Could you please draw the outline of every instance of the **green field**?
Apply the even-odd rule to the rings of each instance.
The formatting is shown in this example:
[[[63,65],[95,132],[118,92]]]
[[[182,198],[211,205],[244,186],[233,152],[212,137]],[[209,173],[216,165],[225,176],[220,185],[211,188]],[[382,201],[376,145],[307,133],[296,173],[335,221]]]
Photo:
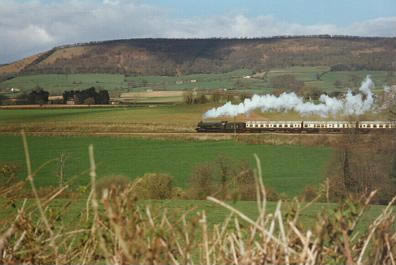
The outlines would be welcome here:
[[[272,92],[270,79],[276,76],[288,74],[295,76],[296,79],[303,81],[305,86],[320,88],[328,92],[336,90],[340,91],[344,91],[348,88],[355,88],[359,87],[361,82],[367,75],[371,75],[372,79],[376,84],[378,89],[382,89],[383,85],[392,82],[396,81],[396,75],[388,76],[388,72],[384,71],[354,71],[328,72],[330,67],[290,67],[281,69],[272,69],[267,72],[260,73],[256,73],[252,70],[247,69],[243,69],[231,72],[219,74],[201,74],[187,75],[178,77],[174,76],[126,76],[119,74],[50,74],[19,76],[13,79],[0,83],[0,89],[11,88],[18,88],[24,91],[28,91],[38,86],[42,87],[53,95],[60,95],[65,90],[75,90],[88,88],[93,86],[113,91],[112,95],[116,97],[119,93],[126,92],[137,92],[149,90],[183,90],[200,89],[204,90],[221,89],[229,89],[246,90],[258,93],[268,93]],[[335,87],[335,80],[340,81],[341,87]],[[319,81],[317,75],[322,75]],[[250,75],[249,79],[243,78]]]
[[[298,195],[307,185],[316,184],[323,180],[327,163],[332,153],[331,148],[318,147],[253,145],[228,141],[181,141],[147,140],[135,138],[109,137],[49,137],[29,136],[28,140],[34,169],[38,168],[46,162],[60,157],[61,153],[66,154],[65,175],[66,179],[75,178],[73,185],[86,185],[89,181],[87,171],[89,167],[88,156],[88,145],[93,144],[95,148],[95,155],[98,166],[98,176],[124,175],[130,178],[141,176],[149,172],[167,173],[174,177],[175,186],[188,187],[188,179],[193,169],[197,164],[214,161],[220,154],[238,160],[246,160],[254,167],[253,154],[257,154],[261,160],[263,171],[264,182],[277,191],[292,196]],[[0,161],[16,163],[20,168],[20,176],[25,176],[23,150],[21,137],[16,136],[0,135]],[[57,185],[59,180],[57,173],[59,167],[54,160],[41,170],[36,177],[37,186]]]
[[[176,219],[188,212],[189,217],[195,216],[199,212],[204,211],[207,215],[207,219],[210,226],[223,223],[226,218],[230,213],[230,211],[219,205],[209,201],[203,200],[147,200],[140,202],[142,206],[147,206],[156,212],[162,212],[167,211],[168,215]],[[70,205],[64,213],[62,222],[66,228],[75,228],[81,221],[81,217],[85,212],[86,202],[86,198],[82,199],[74,200],[72,204],[68,204],[71,201],[67,199],[56,199],[50,204],[53,211],[62,210],[66,204]],[[305,227],[312,228],[321,212],[336,208],[338,204],[332,203],[314,203],[309,207],[304,209],[301,213],[299,220]],[[258,217],[257,203],[254,201],[237,201],[226,203],[237,209],[253,220]],[[368,225],[374,221],[380,214],[384,207],[379,205],[372,205],[364,214],[358,225],[358,230],[363,231],[368,230]],[[0,212],[0,219],[5,220],[14,218],[18,210],[9,206],[8,200],[0,199],[0,206],[2,209]],[[266,210],[271,213],[276,209],[277,202],[268,201]],[[284,201],[281,209],[286,212],[290,203]],[[35,202],[29,199],[27,208],[31,207],[35,208]],[[19,200],[16,202],[19,208],[23,200]]]
[[[210,103],[206,104],[187,105],[183,104],[164,106],[116,107],[104,108],[106,107],[50,109],[43,108],[29,109],[0,109],[0,132],[14,132],[19,133],[22,128],[29,132],[66,132],[81,133],[104,132],[124,133],[137,132],[195,132],[195,128],[198,122],[203,119],[203,115],[207,110],[220,105]],[[294,112],[264,112],[257,111],[248,115],[241,115],[236,117],[236,121],[257,120],[322,120],[325,118],[315,115],[309,115],[303,116]],[[362,119],[372,120],[383,119],[383,113],[379,112],[372,112],[360,117]],[[340,121],[346,117],[336,117],[328,116],[328,120],[340,119]],[[231,118],[226,117],[222,117],[215,120],[231,120]]]
[[[0,131],[18,132],[23,128],[28,131],[68,131],[83,132],[96,131],[103,132],[107,131],[124,132],[158,131],[162,132],[167,131],[186,131],[193,132],[196,124],[202,119],[202,114],[214,106],[209,104],[207,105],[178,105],[172,106],[112,108],[44,109],[20,109],[0,110]]]

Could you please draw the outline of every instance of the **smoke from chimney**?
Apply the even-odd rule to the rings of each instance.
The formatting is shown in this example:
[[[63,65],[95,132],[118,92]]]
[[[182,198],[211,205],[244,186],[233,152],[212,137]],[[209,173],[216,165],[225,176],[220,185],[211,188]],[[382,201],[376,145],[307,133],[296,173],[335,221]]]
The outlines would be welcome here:
[[[259,108],[262,112],[273,111],[294,111],[303,115],[312,114],[316,114],[325,117],[331,115],[340,114],[353,115],[351,114],[360,115],[372,109],[374,103],[374,99],[372,91],[374,84],[369,75],[361,84],[359,91],[360,93],[353,95],[351,90],[348,89],[347,93],[343,99],[339,99],[322,94],[319,99],[320,103],[316,104],[312,102],[304,102],[303,98],[298,96],[294,93],[283,93],[279,96],[271,95],[255,95],[251,98],[245,99],[241,104],[233,104],[229,102],[222,106],[210,110],[203,114],[204,118],[214,118],[222,116],[229,116],[233,117],[242,114],[247,114]]]

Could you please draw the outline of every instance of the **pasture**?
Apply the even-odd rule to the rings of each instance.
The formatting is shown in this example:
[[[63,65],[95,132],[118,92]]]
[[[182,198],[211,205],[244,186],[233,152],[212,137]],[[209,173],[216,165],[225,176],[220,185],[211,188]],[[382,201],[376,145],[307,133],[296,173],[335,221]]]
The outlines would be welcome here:
[[[54,136],[50,137],[29,136],[28,140],[31,154],[33,168],[38,169],[47,162],[50,161],[46,166],[40,169],[35,178],[37,186],[58,185],[59,181],[58,173],[60,164],[56,161],[63,154],[66,158],[64,169],[66,180],[71,180],[74,186],[86,185],[90,182],[87,172],[89,167],[88,156],[88,145],[93,144],[95,148],[95,155],[98,166],[98,173],[100,177],[115,175],[123,175],[132,179],[150,172],[165,173],[174,177],[174,185],[184,188],[188,187],[188,180],[197,164],[212,163],[221,155],[237,161],[247,161],[253,168],[254,164],[253,154],[257,154],[261,158],[264,182],[279,193],[284,193],[290,196],[295,196],[302,192],[307,185],[315,185],[321,182],[324,178],[327,163],[331,157],[332,149],[323,147],[285,146],[278,146],[238,143],[231,141],[199,141],[153,140],[125,137],[85,137],[81,136],[65,137]],[[26,176],[21,136],[0,135],[0,161],[16,163],[20,169],[20,178]]]
[[[50,109],[46,108],[22,109],[8,109],[0,110],[0,132],[19,132],[22,128],[29,132],[68,132],[77,133],[110,132],[194,132],[195,127],[198,122],[203,119],[203,114],[210,109],[223,104],[217,104],[209,103],[207,104],[185,105],[186,104],[151,106],[119,107],[62,108]],[[235,118],[236,121],[259,120],[322,120],[325,118],[315,115],[309,115],[303,116],[294,112],[264,112],[256,111],[246,115],[241,115]],[[360,120],[383,119],[383,113],[377,112],[373,112],[360,116]],[[337,119],[342,120],[346,117],[335,117],[329,116],[326,120],[332,120]],[[216,120],[230,120],[230,118],[222,117]]]
[[[112,97],[118,97],[121,93],[149,91],[213,90],[244,90],[256,93],[272,93],[271,79],[280,75],[293,75],[296,79],[304,82],[304,86],[312,88],[315,87],[327,92],[338,91],[346,91],[347,88],[358,88],[362,80],[369,74],[377,86],[377,93],[381,91],[384,85],[396,80],[395,75],[385,71],[349,71],[329,72],[329,67],[287,67],[289,68],[273,69],[262,72],[258,72],[248,69],[242,69],[232,72],[217,74],[199,74],[176,76],[127,76],[120,74],[56,74],[22,75],[17,77],[0,83],[0,89],[13,88],[19,88],[22,92],[27,92],[39,86],[50,92],[51,95],[61,95],[64,90],[79,90],[88,88],[93,86],[99,89],[108,89],[111,93]],[[335,82],[338,81],[338,88]]]

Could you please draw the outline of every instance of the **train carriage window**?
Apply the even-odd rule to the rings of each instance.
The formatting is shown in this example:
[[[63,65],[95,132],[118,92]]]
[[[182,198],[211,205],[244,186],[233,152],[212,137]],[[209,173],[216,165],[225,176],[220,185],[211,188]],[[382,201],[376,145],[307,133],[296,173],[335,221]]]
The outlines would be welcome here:
[[[375,124],[374,123],[373,128],[377,128],[377,125]]]
[[[383,125],[381,124],[377,126],[379,127],[377,128],[383,128]]]

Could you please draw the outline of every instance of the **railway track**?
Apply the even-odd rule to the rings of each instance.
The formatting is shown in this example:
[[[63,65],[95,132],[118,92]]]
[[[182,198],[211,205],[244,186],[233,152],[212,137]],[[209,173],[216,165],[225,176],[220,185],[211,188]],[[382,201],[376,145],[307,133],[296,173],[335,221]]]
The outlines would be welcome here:
[[[304,137],[313,136],[339,136],[343,134],[339,133],[283,133],[275,132],[253,133],[224,133],[212,132],[208,133],[186,132],[115,132],[91,131],[87,132],[81,131],[25,131],[26,134],[33,135],[54,136],[58,135],[60,136],[65,135],[76,136],[81,135],[104,136],[187,136],[206,137],[210,138],[211,137],[216,138],[222,136],[232,138],[235,136],[241,137],[258,136],[270,135],[283,136],[300,136]],[[19,132],[0,132],[2,134],[19,134]]]

